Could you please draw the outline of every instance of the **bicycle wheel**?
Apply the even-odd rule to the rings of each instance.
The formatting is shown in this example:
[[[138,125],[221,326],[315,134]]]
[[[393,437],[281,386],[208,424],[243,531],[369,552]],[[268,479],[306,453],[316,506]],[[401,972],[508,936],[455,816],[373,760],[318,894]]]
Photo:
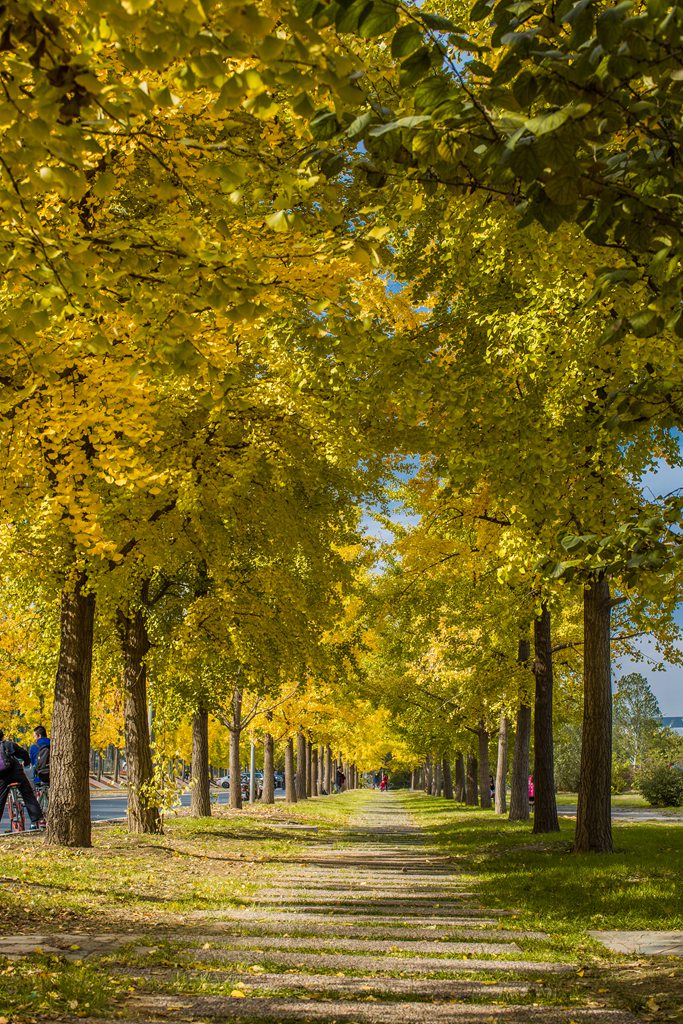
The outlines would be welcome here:
[[[8,802],[11,832],[21,832],[25,831],[25,808],[18,789],[15,784],[9,787],[8,796]]]

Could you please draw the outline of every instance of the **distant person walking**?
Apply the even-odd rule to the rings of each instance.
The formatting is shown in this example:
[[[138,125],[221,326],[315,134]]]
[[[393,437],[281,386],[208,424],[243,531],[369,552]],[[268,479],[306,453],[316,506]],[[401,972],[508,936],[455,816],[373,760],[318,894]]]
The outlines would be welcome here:
[[[9,789],[12,784],[17,785],[32,821],[31,830],[35,830],[45,828],[45,822],[42,811],[27,776],[20,766],[19,761],[28,766],[31,762],[29,754],[24,748],[13,742],[4,739],[4,733],[0,729],[0,819],[3,813]]]
[[[389,781],[387,773],[383,773],[380,785],[380,791],[384,792],[388,789]]]
[[[533,774],[528,776],[528,796],[530,807],[534,808],[535,794],[535,790]]]
[[[340,769],[337,770],[336,785],[337,793],[342,793],[346,779],[345,773]]]

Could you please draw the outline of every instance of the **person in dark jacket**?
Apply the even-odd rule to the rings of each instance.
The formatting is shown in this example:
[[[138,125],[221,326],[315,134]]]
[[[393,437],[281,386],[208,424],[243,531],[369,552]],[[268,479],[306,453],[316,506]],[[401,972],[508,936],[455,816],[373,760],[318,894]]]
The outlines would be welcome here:
[[[25,765],[30,765],[30,756],[24,748],[13,742],[4,739],[4,733],[0,729],[0,819],[3,814],[9,788],[12,783],[16,782],[32,822],[31,830],[46,827],[42,812],[30,783],[25,773],[19,765],[19,760]]]
[[[29,753],[31,764],[33,768],[34,778],[37,785],[49,786],[50,778],[49,768],[50,758],[50,740],[47,735],[47,732],[44,726],[40,725],[34,729],[34,742],[29,749]],[[44,751],[41,755],[41,749]]]

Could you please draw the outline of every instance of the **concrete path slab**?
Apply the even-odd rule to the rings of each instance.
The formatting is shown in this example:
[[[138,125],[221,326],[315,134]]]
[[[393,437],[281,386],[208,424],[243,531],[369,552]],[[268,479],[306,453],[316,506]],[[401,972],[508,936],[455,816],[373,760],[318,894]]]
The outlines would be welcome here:
[[[219,921],[271,922],[275,920],[284,924],[291,922],[325,923],[329,928],[363,927],[367,929],[398,928],[438,928],[449,930],[462,926],[472,928],[496,926],[500,923],[500,918],[492,916],[503,912],[495,910],[477,911],[463,913],[459,908],[457,916],[429,917],[398,915],[383,916],[358,913],[346,915],[325,913],[309,913],[293,911],[278,911],[276,917],[266,909],[256,909],[247,908],[236,910],[209,910],[193,911],[184,916],[184,920]]]
[[[447,939],[440,941],[422,941],[403,938],[399,941],[376,939],[360,939],[331,936],[327,939],[316,936],[310,938],[289,936],[285,941],[281,936],[243,936],[221,933],[220,940],[224,948],[245,949],[280,950],[284,944],[289,951],[314,947],[319,950],[332,952],[341,951],[360,953],[379,953],[399,957],[405,955],[410,956],[416,954],[482,954],[487,955],[520,953],[520,948],[513,942],[491,942],[485,941],[469,942],[451,941]]]
[[[612,951],[620,953],[630,953],[647,956],[674,956],[683,957],[683,931],[589,931],[589,935],[596,939]]]
[[[275,935],[302,938],[308,936],[323,943],[329,940],[336,942],[342,939],[372,939],[378,936],[385,940],[395,940],[399,943],[408,942],[412,947],[415,941],[448,943],[454,940],[484,942],[504,942],[522,939],[540,941],[547,941],[550,936],[542,932],[488,928],[454,927],[449,924],[426,926],[422,923],[411,927],[390,927],[385,924],[381,928],[361,917],[355,926],[340,926],[337,921],[308,921],[295,918],[287,920],[266,920],[245,922],[238,926],[236,921],[216,922],[202,930],[206,934],[243,935]]]
[[[56,955],[72,960],[80,960],[95,954],[105,954],[135,941],[140,937],[135,935],[107,934],[95,935],[83,933],[54,933],[40,932],[0,937],[0,956],[12,959],[35,955]]]
[[[286,992],[297,990],[334,994],[336,998],[379,996],[425,997],[436,1000],[457,1000],[490,998],[494,996],[513,994],[517,997],[526,995],[538,983],[513,980],[487,982],[474,979],[456,980],[423,978],[343,976],[328,974],[311,974],[220,971],[205,970],[197,971],[190,970],[182,974],[191,981],[198,979],[205,983],[219,984],[227,988],[241,985],[248,994],[257,994],[263,991],[279,991]],[[178,985],[178,970],[156,969],[139,976],[129,969],[124,969],[126,977],[144,980],[151,976],[156,983],[167,979]]]
[[[252,997],[237,999],[226,997],[181,995],[176,997],[166,996],[135,996],[128,1001],[129,1011],[157,1017],[187,1021],[189,1009],[194,1019],[230,1019],[309,1021],[314,1020],[363,1022],[367,1024],[423,1024],[427,1021],[448,1024],[470,1024],[474,1022],[505,1022],[509,1024],[572,1024],[637,1024],[636,1018],[626,1012],[604,1009],[560,1009],[553,1007],[514,1005],[401,1002],[384,1003],[376,1002],[271,999]]]
[[[572,973],[576,969],[574,965],[552,961],[535,961],[523,959],[507,960],[495,958],[481,959],[466,956],[454,957],[400,957],[390,962],[385,958],[380,960],[375,956],[365,957],[348,953],[324,953],[239,950],[229,950],[220,947],[207,950],[203,948],[179,950],[178,963],[193,963],[216,964],[225,963],[293,968],[308,968],[313,971],[320,970],[345,971],[355,973],[384,973],[458,975],[471,972],[482,974],[502,973],[543,975]]]

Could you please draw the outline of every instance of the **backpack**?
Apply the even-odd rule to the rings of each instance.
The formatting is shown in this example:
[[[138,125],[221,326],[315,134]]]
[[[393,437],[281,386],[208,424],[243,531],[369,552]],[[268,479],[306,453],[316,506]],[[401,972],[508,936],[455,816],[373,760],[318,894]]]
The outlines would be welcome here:
[[[35,769],[36,776],[45,786],[50,784],[50,744],[44,744],[39,747],[36,760]]]
[[[0,741],[0,774],[10,771],[14,766],[16,761],[11,743],[4,741]]]

